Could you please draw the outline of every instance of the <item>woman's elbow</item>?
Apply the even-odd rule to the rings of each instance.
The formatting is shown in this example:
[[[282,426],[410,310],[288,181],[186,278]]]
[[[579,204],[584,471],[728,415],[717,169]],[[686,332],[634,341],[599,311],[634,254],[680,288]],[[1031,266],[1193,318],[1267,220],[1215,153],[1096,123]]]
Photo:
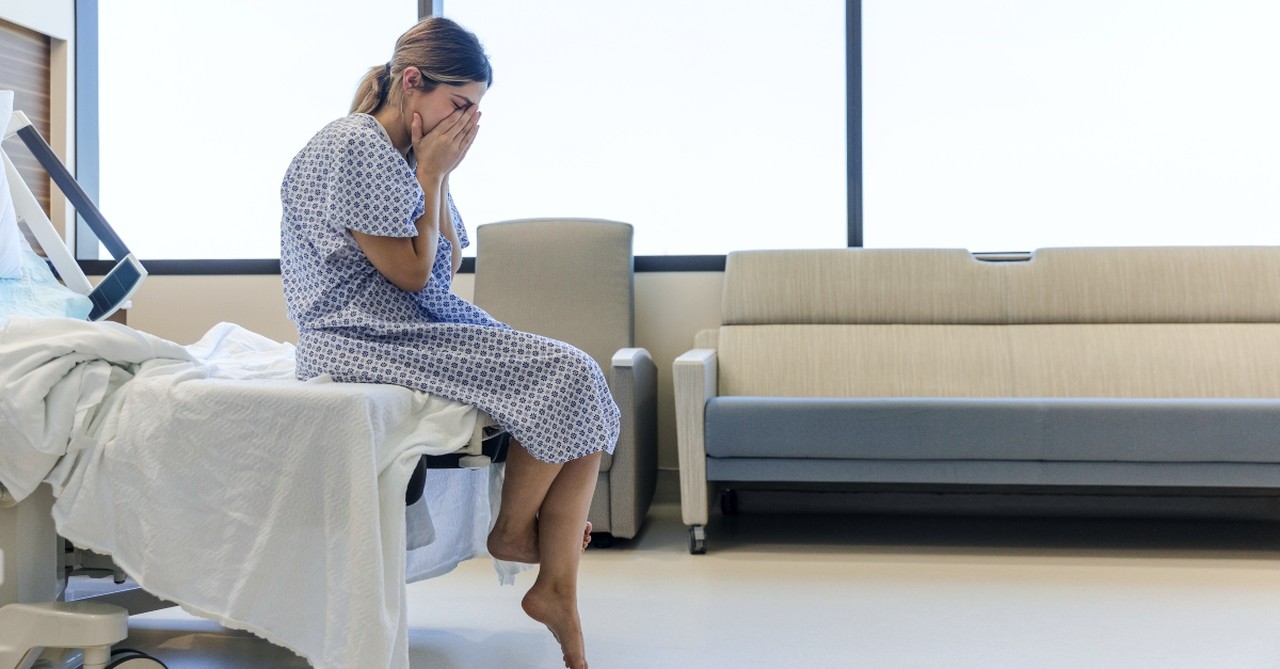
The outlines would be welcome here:
[[[403,272],[394,277],[387,277],[390,282],[398,288],[407,292],[414,293],[420,292],[427,286],[430,279],[430,272]]]

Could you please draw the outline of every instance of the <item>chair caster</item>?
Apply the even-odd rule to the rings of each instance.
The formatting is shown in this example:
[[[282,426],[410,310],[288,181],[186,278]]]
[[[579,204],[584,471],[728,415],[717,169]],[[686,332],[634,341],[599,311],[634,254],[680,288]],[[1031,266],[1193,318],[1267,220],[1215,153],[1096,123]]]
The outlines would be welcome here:
[[[706,553],[706,548],[705,527],[700,525],[690,526],[689,535],[689,553],[695,555],[701,555]]]

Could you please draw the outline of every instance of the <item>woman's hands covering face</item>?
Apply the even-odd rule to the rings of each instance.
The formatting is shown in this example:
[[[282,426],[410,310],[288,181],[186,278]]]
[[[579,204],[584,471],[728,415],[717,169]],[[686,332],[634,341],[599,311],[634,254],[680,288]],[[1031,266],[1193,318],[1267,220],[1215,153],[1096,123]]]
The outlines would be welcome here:
[[[417,162],[417,169],[420,175],[445,177],[462,162],[475,139],[479,128],[478,123],[481,113],[475,106],[456,110],[429,130],[424,131],[422,117],[418,112],[413,113],[410,130],[411,140]]]

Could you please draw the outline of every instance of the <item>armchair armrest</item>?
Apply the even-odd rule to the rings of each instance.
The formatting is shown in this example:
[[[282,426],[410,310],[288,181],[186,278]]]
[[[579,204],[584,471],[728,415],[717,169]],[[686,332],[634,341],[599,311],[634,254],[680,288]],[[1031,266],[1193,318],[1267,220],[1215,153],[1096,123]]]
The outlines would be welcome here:
[[[681,489],[682,518],[685,524],[693,526],[705,525],[708,520],[708,489],[706,475],[705,420],[706,402],[718,393],[717,350],[708,348],[699,348],[688,351],[677,358],[673,364],[674,390]]]
[[[614,537],[631,538],[637,534],[652,501],[657,477],[657,368],[649,352],[643,348],[621,348],[612,356],[608,379],[610,390],[621,411],[619,439],[609,469],[610,520],[608,530]]]
[[[633,368],[646,363],[653,364],[653,360],[647,349],[641,348],[621,348],[611,357],[611,366],[616,369],[624,367]]]

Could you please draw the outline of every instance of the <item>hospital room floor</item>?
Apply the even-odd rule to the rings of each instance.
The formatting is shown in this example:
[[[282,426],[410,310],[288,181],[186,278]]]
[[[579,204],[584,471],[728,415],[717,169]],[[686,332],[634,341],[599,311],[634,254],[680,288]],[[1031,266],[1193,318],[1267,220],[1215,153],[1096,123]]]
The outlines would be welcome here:
[[[1242,521],[1003,518],[742,513],[732,517],[715,517],[708,529],[708,554],[691,556],[677,506],[656,506],[640,538],[611,548],[588,550],[582,566],[580,599],[591,664],[594,669],[839,667],[957,669],[1028,668],[1275,669],[1280,666],[1280,524]],[[533,575],[522,574],[515,588],[499,586],[489,560],[472,560],[447,576],[408,585],[411,664],[418,669],[525,669],[561,667],[553,637],[520,613],[519,600]],[[225,630],[173,608],[133,617],[128,645],[159,656],[171,669],[308,667],[302,659],[249,635]]]

